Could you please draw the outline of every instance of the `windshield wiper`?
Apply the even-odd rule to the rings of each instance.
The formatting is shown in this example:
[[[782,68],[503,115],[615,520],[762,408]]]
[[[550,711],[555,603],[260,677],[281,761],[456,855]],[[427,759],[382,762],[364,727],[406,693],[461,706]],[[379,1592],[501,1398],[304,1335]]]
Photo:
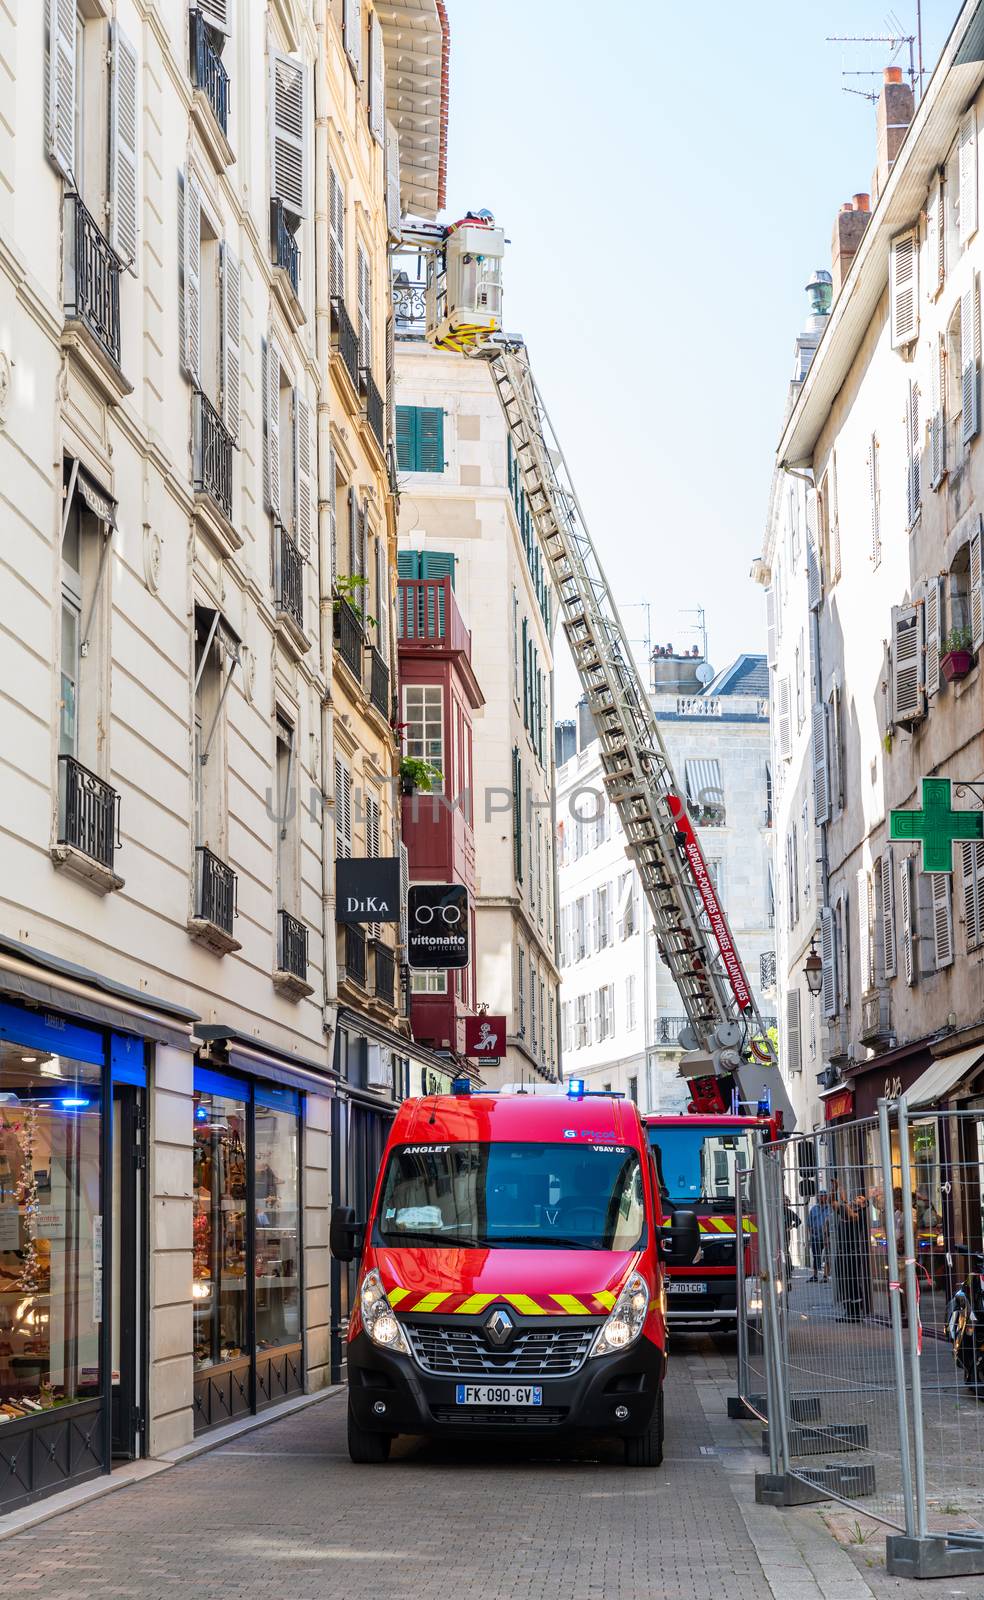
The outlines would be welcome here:
[[[473,1248],[480,1248],[475,1239],[437,1231],[409,1230],[398,1234],[382,1233],[383,1240],[392,1247],[409,1246],[423,1243],[441,1246]]]
[[[549,1245],[560,1248],[595,1250],[599,1248],[596,1242],[546,1234],[533,1234],[529,1235],[498,1235],[489,1241],[489,1246],[493,1248],[498,1245],[525,1245],[538,1246]]]

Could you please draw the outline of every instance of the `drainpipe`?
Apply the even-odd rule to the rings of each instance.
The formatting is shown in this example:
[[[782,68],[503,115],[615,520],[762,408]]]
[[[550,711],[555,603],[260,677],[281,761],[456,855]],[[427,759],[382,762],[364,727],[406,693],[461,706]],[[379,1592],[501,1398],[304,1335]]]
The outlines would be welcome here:
[[[319,640],[321,672],[326,686],[321,705],[321,756],[320,789],[322,848],[322,918],[324,979],[323,1020],[328,1051],[333,1051],[338,987],[334,870],[334,812],[328,816],[327,797],[333,794],[334,729],[331,696],[332,664],[333,600],[331,589],[332,553],[329,396],[330,390],[329,173],[329,123],[327,2],[318,7],[315,76],[315,205],[314,231],[316,360],[318,365],[317,462],[319,577]]]

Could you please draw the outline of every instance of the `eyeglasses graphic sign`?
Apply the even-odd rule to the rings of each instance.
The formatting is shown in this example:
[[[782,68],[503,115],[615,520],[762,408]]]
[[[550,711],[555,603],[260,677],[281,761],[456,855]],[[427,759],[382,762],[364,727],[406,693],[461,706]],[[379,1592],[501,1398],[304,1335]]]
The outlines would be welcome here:
[[[467,967],[469,960],[469,911],[467,890],[461,885],[418,884],[410,886],[408,898],[408,965],[414,970],[429,970]]]

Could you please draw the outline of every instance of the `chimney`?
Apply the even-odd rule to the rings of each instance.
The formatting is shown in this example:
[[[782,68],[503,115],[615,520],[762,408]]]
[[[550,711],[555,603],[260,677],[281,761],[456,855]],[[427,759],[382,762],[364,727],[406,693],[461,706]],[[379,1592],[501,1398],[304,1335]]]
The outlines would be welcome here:
[[[832,241],[832,261],[833,295],[835,300],[848,273],[870,218],[870,196],[866,193],[854,194],[853,200],[844,204],[835,219]]]
[[[883,83],[876,110],[876,167],[873,179],[873,192],[876,203],[890,176],[899,150],[914,114],[914,97],[912,88],[903,81],[902,69],[898,67],[884,68]]]
[[[587,699],[583,696],[577,706],[577,743],[579,752],[586,750],[598,737],[593,718],[588,706]]]

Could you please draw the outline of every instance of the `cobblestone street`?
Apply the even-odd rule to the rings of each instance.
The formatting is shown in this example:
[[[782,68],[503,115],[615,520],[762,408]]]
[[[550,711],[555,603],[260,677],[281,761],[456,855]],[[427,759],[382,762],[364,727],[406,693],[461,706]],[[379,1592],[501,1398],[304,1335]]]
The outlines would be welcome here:
[[[616,1600],[777,1597],[783,1600],[855,1600],[901,1594],[912,1600],[942,1593],[939,1587],[902,1583],[885,1577],[879,1536],[851,1553],[835,1540],[815,1507],[782,1513],[753,1505],[752,1473],[762,1465],[757,1432],[724,1417],[730,1363],[709,1340],[679,1341],[669,1386],[667,1458],[662,1471],[628,1471],[616,1453],[559,1461],[518,1451],[446,1450],[402,1440],[386,1468],[353,1468],[345,1452],[343,1396],[337,1393],[297,1414],[17,1535],[2,1545],[3,1570],[17,1575],[17,1593],[52,1600],[201,1600],[212,1596],[296,1600],[329,1597],[423,1600],[452,1593],[460,1600]],[[975,1580],[946,1584],[946,1595],[979,1596],[982,1585]]]

